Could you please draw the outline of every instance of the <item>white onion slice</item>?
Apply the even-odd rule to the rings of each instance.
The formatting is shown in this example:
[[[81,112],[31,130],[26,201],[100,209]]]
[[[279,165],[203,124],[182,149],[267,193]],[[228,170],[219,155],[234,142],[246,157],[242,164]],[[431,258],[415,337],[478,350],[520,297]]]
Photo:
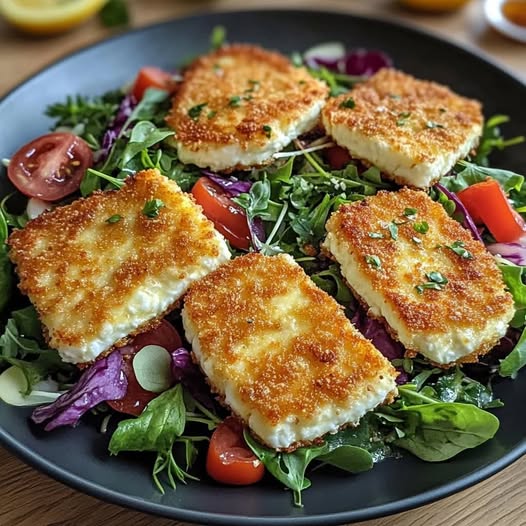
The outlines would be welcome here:
[[[52,208],[52,203],[44,201],[37,198],[30,198],[27,204],[26,211],[29,219],[34,219],[43,213],[43,212]]]

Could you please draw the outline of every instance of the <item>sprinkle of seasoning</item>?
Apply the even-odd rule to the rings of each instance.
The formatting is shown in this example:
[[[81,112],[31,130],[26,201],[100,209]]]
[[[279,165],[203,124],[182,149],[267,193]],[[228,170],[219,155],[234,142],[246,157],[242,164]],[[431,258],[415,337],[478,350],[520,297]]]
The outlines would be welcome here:
[[[375,239],[379,239],[384,238],[384,235],[382,233],[378,232],[369,232],[368,235],[371,238]]]
[[[403,112],[398,114],[398,119],[396,122],[397,126],[404,126],[411,115],[411,113],[409,112]]]
[[[423,294],[425,289],[439,290],[443,290],[444,286],[448,283],[448,279],[439,272],[437,271],[432,271],[425,274],[429,281],[418,285],[415,288],[418,294]]]
[[[403,215],[409,219],[415,219],[417,214],[417,210],[416,208],[412,208],[408,207],[404,209]]]
[[[413,229],[417,232],[421,234],[426,234],[429,230],[429,224],[425,221],[421,221],[423,222],[418,222],[413,224]]]
[[[355,101],[351,98],[347,98],[347,99],[340,103],[339,107],[341,108],[354,109],[356,104],[355,105]]]
[[[439,128],[443,128],[445,127],[441,124],[437,123],[433,121],[427,121],[426,123],[426,127],[430,129]]]
[[[191,119],[196,120],[197,120],[205,107],[209,103],[205,102],[194,106],[188,110],[188,115]]]
[[[241,100],[242,100],[240,96],[236,95],[237,96],[232,96],[229,100],[229,106],[234,107],[239,107],[241,104]]]
[[[249,92],[257,91],[260,87],[260,81],[256,80],[248,80],[250,87],[250,88],[244,91]]]
[[[268,139],[269,138],[270,138],[272,134],[272,129],[271,127],[267,125],[263,125],[262,127],[263,131]]]
[[[391,222],[387,227],[389,232],[392,239],[396,241],[398,238],[398,226],[393,222]]]
[[[208,119],[212,119],[216,114],[217,116],[217,111],[216,111],[213,110],[208,112],[207,117]]]
[[[122,218],[122,216],[118,214],[115,214],[107,218],[105,222],[109,224],[113,224],[119,222]]]
[[[143,208],[142,213],[149,218],[155,218],[159,216],[160,211],[165,205],[162,200],[158,199],[153,199],[146,202]]]
[[[473,256],[468,250],[464,248],[464,242],[460,241],[456,241],[450,245],[446,245],[446,248],[449,248],[459,256],[464,259],[473,259]]]
[[[376,255],[366,255],[365,258],[366,263],[373,267],[377,269],[381,268],[381,263],[380,258]]]

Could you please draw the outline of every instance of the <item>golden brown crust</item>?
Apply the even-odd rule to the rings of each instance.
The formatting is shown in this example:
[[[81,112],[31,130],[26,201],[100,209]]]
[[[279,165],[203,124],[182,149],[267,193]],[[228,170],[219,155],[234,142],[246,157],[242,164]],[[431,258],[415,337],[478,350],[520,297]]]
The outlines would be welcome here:
[[[397,373],[391,365],[351,324],[336,301],[316,286],[300,267],[283,256],[266,257],[259,254],[248,254],[231,261],[193,285],[185,297],[185,312],[197,335],[202,359],[213,361],[213,374],[208,377],[216,392],[225,393],[218,387],[219,379],[226,379],[234,385],[238,397],[272,427],[290,417],[308,420],[322,407],[329,405],[349,407],[362,399],[383,375],[396,377]]]
[[[280,127],[285,127],[294,122],[315,103],[328,95],[328,88],[324,83],[312,78],[304,68],[295,68],[284,55],[251,45],[237,44],[223,47],[215,52],[197,59],[185,72],[183,82],[173,100],[173,107],[167,119],[167,124],[175,130],[177,142],[192,151],[232,144],[238,145],[244,150],[251,148],[263,148],[272,138],[272,132],[264,129],[279,122]],[[188,113],[199,104],[206,104],[198,115],[193,117]],[[236,104],[231,102],[233,97],[240,97]]]
[[[403,151],[409,153],[415,164],[432,162],[445,153],[457,151],[476,130],[481,130],[483,118],[480,102],[457,95],[447,87],[430,81],[420,80],[397,70],[384,68],[365,82],[358,85],[348,93],[329,100],[322,111],[323,121],[329,131],[334,125],[342,125],[352,130],[358,131],[363,137],[378,140],[386,144],[393,152]],[[340,105],[350,98],[354,101],[354,107],[349,109]]]
[[[81,346],[101,334],[107,324],[121,323],[123,317],[132,315],[125,310],[132,295],[140,287],[155,279],[166,269],[180,269],[180,278],[184,277],[185,268],[192,266],[198,258],[219,256],[219,249],[215,231],[212,225],[199,211],[197,206],[176,184],[152,169],[127,179],[121,190],[101,192],[43,214],[29,223],[23,230],[14,230],[9,239],[10,257],[16,266],[22,292],[28,295],[48,330],[51,344],[57,348]],[[152,199],[162,199],[164,206],[156,218],[148,218],[142,211],[145,203]],[[131,333],[142,332],[153,327],[164,313],[153,312],[152,317]],[[118,222],[110,224],[105,220],[114,215],[122,216]]]
[[[356,203],[342,206],[327,222],[327,231],[335,235],[347,248],[357,262],[360,270],[367,278],[372,289],[381,295],[386,304],[410,333],[447,334],[451,327],[459,328],[468,327],[476,334],[485,328],[489,318],[506,318],[507,322],[513,313],[513,299],[505,289],[501,274],[492,256],[481,242],[474,240],[469,232],[456,221],[449,217],[441,205],[431,200],[425,192],[403,188],[396,192],[381,191],[377,195]],[[442,290],[424,289],[420,295],[415,287],[429,281],[425,274],[434,271],[439,272],[449,280]],[[482,341],[474,356],[464,357],[462,361],[469,361],[479,354],[484,354],[496,344],[499,337],[495,335],[495,339]],[[456,242],[462,242],[466,250],[473,255],[471,259],[462,258],[449,248]],[[414,224],[426,221],[430,230],[424,234],[415,231]],[[404,214],[405,208],[415,208],[418,214],[414,220],[409,220]],[[397,239],[393,239],[387,227],[393,222],[397,223]],[[366,256],[377,256],[381,264],[380,268],[366,261]],[[383,234],[382,238],[371,237],[370,233]]]

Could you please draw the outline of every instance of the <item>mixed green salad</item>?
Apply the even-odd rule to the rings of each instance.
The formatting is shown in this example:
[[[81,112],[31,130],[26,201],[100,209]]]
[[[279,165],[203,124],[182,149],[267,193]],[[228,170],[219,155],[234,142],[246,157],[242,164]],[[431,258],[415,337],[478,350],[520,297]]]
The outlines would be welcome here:
[[[165,118],[171,105],[171,91],[180,76],[153,68],[143,68],[131,87],[94,97],[72,96],[47,108],[45,113],[55,121],[51,135],[38,138],[4,161],[10,179],[19,191],[4,197],[0,204],[0,308],[3,314],[0,341],[0,399],[12,405],[37,405],[32,417],[35,423],[46,423],[47,431],[63,425],[77,425],[81,416],[89,411],[109,440],[108,452],[143,451],[152,453],[152,476],[161,493],[167,483],[175,489],[176,481],[197,480],[191,469],[199,455],[207,455],[207,473],[216,480],[230,484],[254,483],[266,472],[293,491],[295,505],[302,506],[302,491],[310,487],[308,473],[313,464],[327,464],[352,473],[370,470],[376,462],[408,452],[428,462],[443,461],[492,438],[499,428],[498,409],[506,402],[495,398],[491,386],[505,377],[514,379],[526,362],[526,287],[523,276],[526,268],[526,243],[520,239],[526,228],[520,214],[526,212],[526,188],[523,175],[490,166],[491,151],[519,144],[524,138],[503,139],[500,128],[509,119],[501,114],[488,119],[477,152],[460,162],[428,192],[494,253],[506,284],[515,301],[516,313],[508,332],[496,348],[477,363],[439,369],[420,356],[411,359],[378,321],[368,317],[344,282],[338,265],[325,257],[320,249],[328,216],[342,204],[396,188],[376,167],[366,167],[335,145],[320,128],[300,137],[264,168],[222,175],[181,163]],[[252,250],[268,255],[290,253],[317,285],[338,300],[354,324],[398,369],[399,398],[368,413],[357,426],[324,437],[320,444],[280,453],[263,446],[213,399],[181,336],[179,312],[171,313],[159,328],[134,338],[129,344],[82,370],[61,360],[57,352],[47,346],[35,308],[16,290],[16,277],[8,256],[9,230],[22,227],[41,210],[65,204],[96,191],[118,189],[129,175],[153,167],[193,195],[229,242],[234,257]],[[391,62],[383,53],[359,51],[327,54],[326,50],[293,55],[294,64],[307,66],[312,75],[327,82],[334,97]],[[71,182],[66,193],[55,194],[50,179],[60,180],[65,165]],[[490,213],[472,218],[473,205],[482,201]],[[148,202],[143,213],[156,215],[164,203]],[[51,141],[59,155],[50,157],[38,149]],[[216,29],[212,39],[214,48],[222,45],[225,33]],[[32,185],[24,182],[33,171]],[[467,189],[467,199],[457,195]],[[112,215],[108,223],[121,220]]]

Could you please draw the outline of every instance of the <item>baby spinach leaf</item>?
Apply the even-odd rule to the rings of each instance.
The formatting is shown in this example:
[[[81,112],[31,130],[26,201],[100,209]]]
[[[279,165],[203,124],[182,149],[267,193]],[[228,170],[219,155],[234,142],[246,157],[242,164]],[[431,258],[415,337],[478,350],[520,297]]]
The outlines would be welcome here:
[[[526,267],[509,264],[499,264],[500,269],[505,283],[514,300],[515,306],[515,315],[511,322],[511,325],[516,328],[524,327],[526,312],[526,286],[524,282]]]
[[[426,461],[435,462],[446,460],[453,457],[466,449],[474,448],[492,438],[499,428],[499,421],[495,416],[471,404],[451,403],[432,403],[402,407],[396,411],[396,415],[404,419],[404,424],[397,424],[397,427],[403,430],[404,436],[395,440],[394,444],[409,451],[418,457]]]
[[[349,445],[343,445],[325,454],[319,456],[318,460],[352,473],[356,473],[371,470],[374,463],[372,455],[367,451],[360,447]]]
[[[12,312],[11,315],[16,325],[21,336],[33,339],[39,342],[43,343],[42,327],[36,311],[32,304],[29,306]]]
[[[519,370],[526,365],[526,327],[522,333],[517,343],[514,348],[508,356],[500,362],[499,371],[500,376],[505,377],[510,377],[515,378]]]

